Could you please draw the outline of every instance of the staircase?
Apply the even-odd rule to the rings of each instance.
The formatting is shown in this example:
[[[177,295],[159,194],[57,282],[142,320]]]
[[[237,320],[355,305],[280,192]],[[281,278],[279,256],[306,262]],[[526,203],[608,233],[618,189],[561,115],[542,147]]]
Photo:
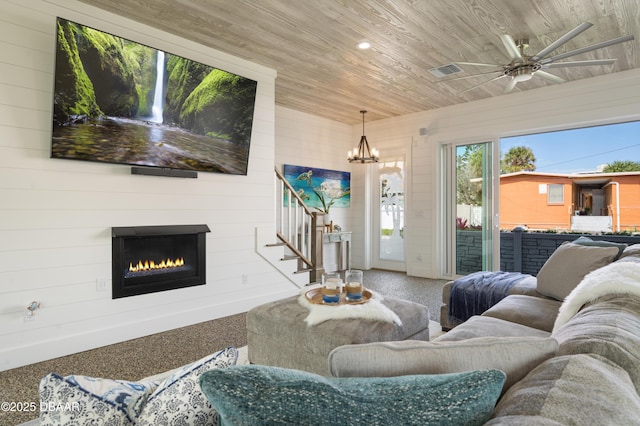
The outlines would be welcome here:
[[[311,211],[278,169],[274,168],[275,172],[276,188],[275,204],[276,210],[276,221],[275,226],[256,228],[256,251],[269,262],[294,284],[300,288],[319,281],[324,270],[322,262],[322,250],[324,226],[323,213]]]

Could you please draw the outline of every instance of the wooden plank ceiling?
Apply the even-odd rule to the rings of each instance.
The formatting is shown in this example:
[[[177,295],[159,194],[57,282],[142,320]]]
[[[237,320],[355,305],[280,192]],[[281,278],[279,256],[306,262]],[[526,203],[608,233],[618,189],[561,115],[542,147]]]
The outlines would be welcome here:
[[[490,97],[502,95],[510,77],[505,77],[465,92],[461,92],[498,75],[500,67],[492,74],[462,79],[451,79],[495,70],[487,67],[459,65],[463,72],[441,78],[434,77],[428,70],[458,61],[478,63],[509,64],[510,58],[500,37],[504,34],[529,39],[528,55],[533,55],[583,22],[590,22],[594,26],[553,51],[552,56],[625,35],[635,35],[635,40],[564,59],[568,61],[616,58],[615,64],[551,69],[547,71],[569,81],[640,67],[640,0],[280,0],[80,0],[88,4],[276,70],[276,104],[349,124],[361,123],[360,109],[368,109],[367,121],[407,114]],[[534,75],[532,79],[516,85],[514,92],[556,84]],[[370,41],[373,48],[359,51],[355,44],[363,39]]]

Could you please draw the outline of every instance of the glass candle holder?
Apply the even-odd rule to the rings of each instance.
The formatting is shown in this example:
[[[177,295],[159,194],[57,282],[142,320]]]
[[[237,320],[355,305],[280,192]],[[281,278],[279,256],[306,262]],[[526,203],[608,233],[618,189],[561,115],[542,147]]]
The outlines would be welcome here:
[[[342,280],[338,272],[330,272],[322,274],[322,285],[321,292],[323,296],[323,303],[339,303],[342,290]]]
[[[350,270],[346,272],[345,277],[346,299],[349,301],[358,301],[362,299],[363,291],[364,290],[363,283],[363,271],[359,270]]]

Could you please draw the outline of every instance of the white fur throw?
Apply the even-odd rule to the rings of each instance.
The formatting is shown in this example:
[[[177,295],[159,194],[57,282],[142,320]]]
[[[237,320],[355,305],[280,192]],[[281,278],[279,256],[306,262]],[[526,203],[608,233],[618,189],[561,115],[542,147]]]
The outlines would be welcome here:
[[[566,323],[578,312],[585,303],[595,300],[599,297],[611,294],[632,294],[640,297],[640,264],[631,262],[615,262],[591,272],[585,276],[582,280],[565,299],[559,310],[559,314],[554,325],[553,332]]]
[[[308,301],[305,295],[312,287],[306,287],[301,293],[298,299],[300,304],[309,310],[309,314],[304,321],[309,326],[317,325],[328,320],[337,319],[350,319],[354,318],[365,319],[394,323],[401,327],[402,322],[396,313],[382,303],[383,297],[377,293],[370,290],[372,294],[372,298],[366,303],[359,304],[331,306],[319,304],[314,304]]]

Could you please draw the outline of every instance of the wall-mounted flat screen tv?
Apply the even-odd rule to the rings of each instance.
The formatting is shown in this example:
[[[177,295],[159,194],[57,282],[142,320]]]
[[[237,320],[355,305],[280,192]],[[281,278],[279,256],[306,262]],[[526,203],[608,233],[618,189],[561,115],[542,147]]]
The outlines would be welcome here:
[[[173,169],[247,175],[257,82],[183,57],[159,50],[63,19],[57,18],[57,32],[51,157]]]

